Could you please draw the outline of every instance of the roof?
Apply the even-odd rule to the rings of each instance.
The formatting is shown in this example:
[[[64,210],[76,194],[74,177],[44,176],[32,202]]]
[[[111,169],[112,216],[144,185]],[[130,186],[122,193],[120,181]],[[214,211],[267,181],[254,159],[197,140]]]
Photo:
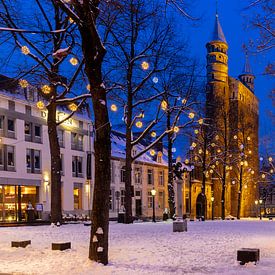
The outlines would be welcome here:
[[[247,53],[246,55],[246,59],[242,72],[242,74],[248,74],[252,75],[253,74],[251,66],[249,60]]]
[[[117,131],[112,130],[111,134],[112,152],[112,157],[114,157],[124,159],[126,158],[126,149],[125,151],[126,145],[126,139],[125,134]],[[163,165],[167,166],[168,160],[167,154],[168,156],[167,150],[163,147],[162,154],[162,161],[161,163],[157,162],[156,157],[158,152],[154,149],[157,153],[153,156],[150,155],[150,150],[145,153],[136,160],[137,161],[155,165]],[[144,142],[136,144],[134,147],[138,153],[144,149],[146,148],[146,144]]]
[[[221,41],[225,43],[227,43],[226,40],[225,36],[222,29],[221,25],[219,21],[218,14],[216,14],[215,24],[214,26],[214,30],[212,36],[211,41]]]

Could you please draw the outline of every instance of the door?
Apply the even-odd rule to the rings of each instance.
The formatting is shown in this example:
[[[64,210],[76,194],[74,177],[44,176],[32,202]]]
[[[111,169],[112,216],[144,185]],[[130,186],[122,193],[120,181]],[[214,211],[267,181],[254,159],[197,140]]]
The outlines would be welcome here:
[[[205,214],[206,206],[205,208],[206,202],[205,196],[204,196],[200,193],[197,198],[196,203],[196,217],[199,219],[203,217],[205,218],[206,217]]]
[[[142,206],[141,199],[136,199],[136,216],[138,217],[142,215]]]

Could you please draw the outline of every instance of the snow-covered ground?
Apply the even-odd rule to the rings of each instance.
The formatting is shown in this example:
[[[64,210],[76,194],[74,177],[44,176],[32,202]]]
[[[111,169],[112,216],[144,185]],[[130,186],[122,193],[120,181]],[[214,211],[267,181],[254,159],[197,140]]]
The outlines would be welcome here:
[[[71,224],[53,228],[48,226],[6,228],[0,228],[0,273],[25,274],[86,274],[128,274],[206,274],[275,274],[275,221],[241,220],[243,221],[222,221],[188,222],[188,232],[172,233],[172,222],[148,223],[137,223],[130,225],[118,224],[114,222],[110,224],[110,247],[109,251],[110,259],[109,265],[105,266],[91,262],[88,258],[89,233],[90,228],[81,224],[75,225]],[[236,260],[237,249],[243,247],[260,248],[260,261],[256,266],[252,263],[241,267]],[[65,251],[51,251],[51,242],[72,241],[72,249]],[[31,238],[32,244],[26,248],[11,248],[11,240],[26,240]]]

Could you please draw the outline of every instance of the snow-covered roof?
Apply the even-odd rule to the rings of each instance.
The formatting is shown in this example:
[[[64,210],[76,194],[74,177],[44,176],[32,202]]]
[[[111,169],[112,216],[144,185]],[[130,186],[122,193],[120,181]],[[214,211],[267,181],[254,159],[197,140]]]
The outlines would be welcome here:
[[[121,158],[121,159],[125,159],[126,155],[126,150],[125,152],[126,145],[126,141],[125,134],[117,131],[112,131],[111,133],[112,153],[112,157]],[[168,164],[168,160],[167,155],[168,155],[167,150],[163,147],[162,154],[162,161],[161,163],[157,162],[157,154],[158,152],[153,148],[156,152],[155,156],[151,156],[150,151],[150,150],[145,153],[135,161],[142,162],[157,165],[166,165]],[[147,146],[144,144],[139,143],[133,147],[136,151],[138,153],[143,150]]]
[[[216,14],[215,24],[214,26],[214,30],[212,36],[211,41],[221,41],[225,43],[227,43],[226,40],[225,36],[222,29],[221,25],[219,21],[218,14]]]

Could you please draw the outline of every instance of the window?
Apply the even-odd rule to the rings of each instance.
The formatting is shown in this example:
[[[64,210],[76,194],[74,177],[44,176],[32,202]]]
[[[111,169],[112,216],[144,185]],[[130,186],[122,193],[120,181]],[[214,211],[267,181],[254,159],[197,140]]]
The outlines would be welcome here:
[[[64,169],[63,171],[64,167],[64,155],[62,154],[60,155],[61,161],[61,165],[60,170],[62,175],[64,175]]]
[[[4,152],[3,147],[0,147],[0,166],[3,166],[4,164]]]
[[[14,111],[15,111],[15,102],[14,101],[10,101],[9,99],[8,104],[8,106],[9,110]]]
[[[120,174],[121,178],[120,176],[121,182],[121,183],[125,183],[126,178],[126,174],[125,167],[124,165],[121,169],[121,173]]]
[[[111,170],[111,182],[114,182],[115,178],[115,166],[113,161],[111,161],[111,168],[110,166]]]
[[[114,202],[113,197],[113,191],[111,188],[109,196],[109,210],[114,210],[114,209],[113,200]]]
[[[25,122],[24,128],[25,134],[26,135],[27,135],[31,136],[31,132],[32,124],[29,122]]]
[[[3,126],[4,116],[0,116],[0,129],[3,129]]]
[[[136,191],[135,194],[136,197],[140,197],[141,195],[141,191]]]
[[[164,172],[163,171],[159,171],[159,182],[158,182],[160,186],[164,186]]]
[[[153,204],[153,198],[151,192],[152,191],[148,191],[148,208],[152,208]]]
[[[41,126],[39,125],[35,125],[34,128],[35,137],[41,137]]]
[[[83,167],[82,162],[83,164],[83,158],[79,156],[73,156],[72,161],[72,171],[73,177],[83,177]]]
[[[81,121],[79,121],[79,128],[82,129],[83,129],[83,122]]]
[[[14,159],[14,146],[7,146],[7,165],[13,167],[15,166]]]
[[[8,119],[8,131],[13,132],[15,131],[15,124],[14,120],[10,119]]]
[[[141,169],[139,168],[135,168],[135,183],[137,184],[141,184]]]
[[[121,201],[120,199],[121,203],[121,206],[124,206],[125,204],[125,190],[121,190]]]
[[[82,152],[83,148],[83,135],[82,135],[75,133],[71,133],[71,149],[74,150],[81,150]]]
[[[39,170],[41,169],[41,162],[40,151],[38,150],[34,150],[34,169]]]
[[[148,184],[153,184],[153,170],[152,169],[148,169],[147,177],[148,179]]]
[[[164,209],[164,192],[162,191],[161,190],[158,194],[158,201],[159,207],[160,209]]]
[[[25,108],[25,112],[27,115],[31,115],[31,106],[27,106],[26,104]]]
[[[40,173],[41,171],[41,154],[40,150],[28,149],[26,149],[26,162],[27,172],[30,173]]]
[[[82,184],[80,183],[74,183],[74,188],[73,192],[74,198],[74,209],[82,209]]]
[[[57,130],[58,139],[60,147],[63,147],[64,149],[64,131],[60,129]]]

